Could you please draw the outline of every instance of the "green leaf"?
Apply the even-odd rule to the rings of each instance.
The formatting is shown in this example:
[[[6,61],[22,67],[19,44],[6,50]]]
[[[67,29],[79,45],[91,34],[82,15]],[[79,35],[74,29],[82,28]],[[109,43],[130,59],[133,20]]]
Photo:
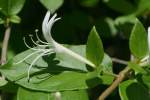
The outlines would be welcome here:
[[[0,19],[0,24],[4,24],[5,21],[1,18]]]
[[[7,84],[3,85],[5,86],[0,87],[0,90],[4,92],[11,93],[16,93],[18,89],[18,85],[15,84],[9,81],[7,81]]]
[[[112,61],[110,57],[106,54],[105,53],[101,64],[102,68],[103,66],[103,71],[106,72],[112,73],[113,72],[112,69],[113,64],[112,66]]]
[[[87,91],[85,90],[76,90],[72,91],[67,91],[61,92],[62,94],[62,99],[60,100],[71,100],[69,99],[74,100],[89,100]]]
[[[46,8],[52,12],[56,12],[54,11],[61,7],[64,1],[65,0],[40,0],[40,1]]]
[[[56,65],[62,66],[68,68],[80,70],[85,71],[87,71],[86,65],[83,63],[79,61],[78,61],[74,58],[65,54],[59,53],[60,54],[56,54],[55,60],[58,60],[60,62]],[[64,45],[66,47],[80,55],[84,57],[85,57],[85,46],[81,45],[76,46]]]
[[[150,8],[150,1],[148,0],[141,0],[137,1],[138,5],[137,9],[135,13],[136,15],[140,15],[141,13],[145,13],[144,12],[149,10]]]
[[[122,100],[144,100],[142,99],[146,100],[150,100],[149,91],[142,85],[138,83],[134,80],[129,80],[122,82],[119,86],[119,92],[121,99]]]
[[[110,8],[115,10],[116,11],[120,12],[121,13],[128,14],[134,12],[136,7],[135,7],[129,2],[125,0],[103,0],[105,4],[106,2],[107,6],[111,7]]]
[[[133,55],[136,57],[140,59],[144,57],[148,54],[148,48],[147,37],[147,33],[144,28],[144,27],[140,21],[138,20],[137,20],[132,30],[130,37],[129,43],[130,49]]]
[[[97,66],[99,66],[102,61],[104,56],[104,52],[102,42],[95,28],[96,27],[93,27],[88,37],[87,45],[86,49],[86,53],[87,59],[88,59],[92,62]]]
[[[92,7],[98,4],[99,0],[80,0],[80,4],[83,6],[88,7]]]
[[[10,17],[10,21],[13,23],[20,23],[21,22],[21,18],[18,16],[15,15]]]
[[[2,73],[7,79],[24,87],[35,90],[50,92],[57,91],[72,90],[81,89],[85,89],[93,87],[98,85],[99,84],[111,84],[111,81],[112,83],[114,77],[113,77],[109,75],[104,75],[100,76],[100,69],[95,69],[94,71],[88,72],[83,68],[86,68],[85,64],[82,64],[82,63],[75,60],[70,59],[72,58],[67,58],[67,56],[61,55],[53,54],[48,56],[42,57],[35,63],[31,69],[30,74],[30,82],[27,81],[27,70],[29,67],[29,66],[38,54],[37,54],[27,59],[23,62],[19,64],[12,64],[10,59],[10,61],[7,64],[2,67],[1,68],[0,70]],[[79,45],[81,46],[67,46],[68,48],[73,50],[81,55],[85,55],[82,53],[85,53],[85,46]],[[14,58],[14,62],[18,62],[21,59],[34,52],[33,50],[28,50],[24,52],[15,57]]]
[[[139,77],[137,77],[139,82],[146,86],[149,90],[150,88],[150,74],[145,74],[147,75],[142,75]]]
[[[3,78],[1,78],[0,81],[0,87],[1,87],[7,84],[8,81]]]
[[[20,87],[17,94],[17,100],[34,100],[32,99],[37,100],[58,100],[56,99],[60,97],[61,98],[61,100],[70,100],[71,97],[71,100],[90,100],[88,99],[88,95],[86,91],[87,90],[81,90],[71,91],[67,91],[59,92],[60,94],[60,96],[58,95],[58,97],[56,97],[56,93],[50,93],[46,92],[34,91],[28,90],[24,88],[22,88]]]
[[[18,90],[17,96],[17,100],[50,100],[50,93],[41,92],[28,90],[20,87]]]
[[[9,16],[15,15],[19,13],[23,7],[23,6],[25,2],[25,0],[0,0],[0,9],[1,7],[0,13],[1,11],[4,15]]]
[[[140,65],[130,62],[129,61],[128,66],[136,72],[139,73],[143,74],[147,74],[147,73]]]
[[[131,14],[132,15],[126,15],[117,17],[115,20],[115,24],[117,25],[121,24],[130,23],[135,24],[136,22],[136,16]]]

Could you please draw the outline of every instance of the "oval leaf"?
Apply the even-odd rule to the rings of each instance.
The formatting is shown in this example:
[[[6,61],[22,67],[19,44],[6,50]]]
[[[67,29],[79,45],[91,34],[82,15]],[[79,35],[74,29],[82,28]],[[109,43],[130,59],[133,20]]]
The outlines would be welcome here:
[[[139,82],[146,86],[149,90],[150,88],[150,74],[146,74],[148,75],[142,75],[141,77],[137,77]]]
[[[58,96],[56,93],[43,92],[37,91],[33,91],[20,87],[18,90],[17,96],[17,100],[70,100],[71,97],[71,100],[89,100],[88,97],[87,91],[85,90],[68,91],[59,92]],[[61,99],[56,99],[59,98]]]
[[[107,72],[112,73],[113,71],[112,66],[113,66],[111,58],[106,54],[105,53],[101,64],[101,65],[103,69],[104,72]]]
[[[88,7],[93,7],[97,5],[99,1],[100,0],[80,0],[80,4],[83,6]]]
[[[129,67],[135,71],[135,72],[143,74],[147,74],[147,73],[140,65],[130,62],[128,63],[128,67]]]
[[[140,59],[144,57],[148,54],[148,48],[147,37],[147,33],[144,28],[144,27],[141,22],[137,19],[137,20],[132,30],[130,37],[129,43],[130,49],[133,55],[138,58]]]
[[[97,66],[99,66],[102,61],[104,56],[104,52],[102,43],[101,39],[98,34],[95,28],[96,27],[93,27],[88,37],[88,39],[86,49],[86,53],[87,59],[88,59],[92,62]]]
[[[131,13],[136,10],[135,8],[137,7],[135,7],[129,2],[125,0],[103,0],[110,8],[115,10],[116,11],[120,12],[121,13],[127,14]]]
[[[128,80],[124,82],[122,82],[119,86],[119,92],[121,99],[122,100],[144,100],[142,99],[146,100],[150,100],[149,92],[144,86],[139,83],[138,83],[134,80]]]
[[[0,0],[0,9],[1,7],[0,13],[1,11],[4,15],[9,16],[18,14],[21,10],[22,9],[25,2],[25,0]]]
[[[40,0],[40,1],[46,8],[52,12],[56,12],[54,11],[56,10],[62,5],[64,1],[62,0]]]
[[[21,22],[21,18],[18,16],[15,15],[10,17],[10,21],[13,23],[20,23]]]

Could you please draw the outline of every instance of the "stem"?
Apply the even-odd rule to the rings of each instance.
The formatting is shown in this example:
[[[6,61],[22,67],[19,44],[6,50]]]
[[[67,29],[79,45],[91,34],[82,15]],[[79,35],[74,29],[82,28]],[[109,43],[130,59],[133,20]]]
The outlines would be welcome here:
[[[127,65],[128,65],[128,62],[117,58],[112,58],[112,61],[120,64]]]
[[[127,66],[124,70],[121,71],[116,79],[104,92],[100,95],[98,100],[105,100],[105,98],[113,92],[124,79],[126,76],[126,75],[130,70],[131,69]]]
[[[6,21],[6,25],[5,26],[6,28],[3,41],[2,46],[1,59],[0,63],[2,64],[0,65],[4,65],[6,63],[7,57],[7,51],[9,39],[11,30],[11,28],[9,24],[9,18],[7,18]],[[7,95],[6,94],[3,90],[0,96],[0,99],[2,100],[6,100]],[[6,78],[2,75],[1,78],[4,79]]]
[[[1,59],[1,65],[5,64],[6,63],[7,53],[8,44],[11,30],[11,27],[8,25],[7,24],[5,32],[2,46]]]

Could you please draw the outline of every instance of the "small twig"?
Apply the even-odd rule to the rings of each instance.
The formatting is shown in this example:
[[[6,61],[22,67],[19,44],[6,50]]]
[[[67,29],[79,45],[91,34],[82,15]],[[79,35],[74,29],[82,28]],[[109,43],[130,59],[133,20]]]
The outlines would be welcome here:
[[[5,32],[2,46],[1,59],[1,65],[5,64],[6,63],[7,53],[8,44],[10,35],[11,28],[8,24],[8,26],[6,26],[6,28]]]
[[[1,62],[0,60],[1,65],[4,65],[6,63],[7,57],[7,51],[9,39],[11,30],[11,28],[9,24],[9,19],[10,18],[6,19],[6,23],[5,26],[6,28],[3,41],[2,46],[1,58]],[[6,94],[3,90],[0,97],[1,100],[5,100],[6,98]],[[5,78],[2,74],[1,78],[5,79]]]
[[[112,58],[112,61],[120,64],[127,65],[128,65],[128,62],[117,58]]]
[[[121,71],[116,79],[104,92],[99,96],[99,100],[105,100],[106,97],[113,92],[124,79],[126,76],[126,75],[130,70],[131,69],[127,66],[124,70]]]
[[[109,75],[114,77],[118,77],[118,75],[111,72],[108,72],[104,71],[103,74]]]

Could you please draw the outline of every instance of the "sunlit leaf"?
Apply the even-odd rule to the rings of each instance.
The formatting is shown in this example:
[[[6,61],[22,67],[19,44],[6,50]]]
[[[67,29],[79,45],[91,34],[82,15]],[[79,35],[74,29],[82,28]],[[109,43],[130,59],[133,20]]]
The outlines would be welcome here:
[[[144,27],[140,21],[138,20],[137,20],[132,30],[130,37],[129,43],[130,49],[132,53],[135,57],[140,58],[140,59],[144,57],[148,54],[148,48],[147,37],[147,33],[144,28]]]
[[[13,23],[20,23],[21,22],[21,18],[18,16],[15,15],[10,17],[10,21]]]
[[[149,92],[144,86],[139,83],[138,83],[134,80],[128,80],[124,82],[122,82],[119,86],[119,92],[121,99],[122,100],[144,100],[142,99],[146,100],[150,100]]]
[[[61,4],[62,5],[64,1],[62,0],[40,0],[40,1],[46,8],[52,12],[53,12],[59,8],[60,6],[61,8]]]
[[[18,14],[21,10],[22,9],[25,2],[25,0],[0,0],[0,9],[1,7],[0,13],[1,11],[4,15],[9,16]]]
[[[138,73],[145,74],[147,73],[140,65],[130,62],[129,61],[128,66],[136,72]]]
[[[133,10],[134,12],[136,7],[134,7],[131,3],[126,0],[103,0],[105,4],[106,3],[111,9],[115,9],[113,10],[117,11],[121,13],[128,14],[133,12]]]
[[[80,4],[83,6],[88,7],[92,7],[98,4],[99,0],[80,0]]]
[[[37,100],[57,100],[57,98],[61,98],[61,100],[70,100],[71,97],[71,100],[89,100],[88,97],[87,91],[86,90],[82,90],[68,91],[58,92],[61,94],[56,97],[55,95],[56,95],[55,93],[57,92],[52,93],[46,92],[37,91],[33,91],[23,88],[20,87],[17,94],[17,100],[34,100],[32,99]]]
[[[86,55],[87,59],[88,59],[92,62],[97,66],[99,66],[103,59],[104,55],[103,45],[101,40],[95,28],[96,27],[93,27],[88,37],[87,45],[86,50]]]

